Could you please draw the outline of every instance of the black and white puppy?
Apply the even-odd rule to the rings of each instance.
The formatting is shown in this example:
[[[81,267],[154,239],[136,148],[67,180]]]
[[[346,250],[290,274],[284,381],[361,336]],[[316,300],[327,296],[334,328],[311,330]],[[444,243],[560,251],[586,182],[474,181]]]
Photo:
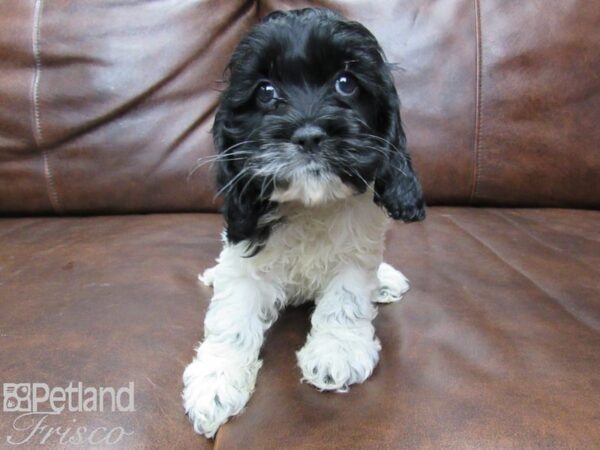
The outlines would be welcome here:
[[[373,302],[397,301],[409,287],[403,275],[382,261],[384,234],[389,217],[409,222],[425,218],[422,190],[412,168],[399,115],[399,101],[390,71],[376,38],[363,26],[326,9],[304,9],[272,13],[244,38],[235,51],[229,65],[229,83],[222,96],[214,126],[220,192],[224,195],[224,247],[214,268],[209,269],[199,278],[215,291],[205,319],[205,338],[184,374],[184,406],[197,432],[212,438],[220,425],[241,411],[253,391],[261,362],[259,354],[265,331],[272,325],[282,307],[314,298],[316,307],[312,316],[312,330],[297,357],[303,380],[322,390],[347,391],[349,384],[365,382],[377,364],[380,347],[372,322],[377,312]]]

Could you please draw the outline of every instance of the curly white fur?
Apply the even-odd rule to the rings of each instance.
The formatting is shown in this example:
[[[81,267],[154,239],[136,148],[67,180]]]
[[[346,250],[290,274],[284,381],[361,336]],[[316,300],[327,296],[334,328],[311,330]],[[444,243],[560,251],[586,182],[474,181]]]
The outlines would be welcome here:
[[[283,203],[280,207],[285,223],[275,228],[264,249],[254,257],[245,258],[245,244],[225,245],[218,259],[218,264],[200,276],[201,281],[214,287],[214,294],[205,321],[205,339],[198,348],[196,357],[184,372],[184,406],[198,433],[211,437],[228,418],[241,412],[254,389],[257,374],[261,364],[259,353],[265,331],[275,320],[280,308],[315,298],[316,307],[311,320],[312,328],[305,345],[297,354],[303,380],[322,390],[347,391],[351,384],[364,382],[377,364],[380,347],[372,322],[377,312],[373,302],[385,303],[398,300],[408,289],[407,278],[387,264],[382,263],[383,239],[388,220],[384,212],[373,203],[372,194],[366,193],[319,206],[308,207],[297,202]]]

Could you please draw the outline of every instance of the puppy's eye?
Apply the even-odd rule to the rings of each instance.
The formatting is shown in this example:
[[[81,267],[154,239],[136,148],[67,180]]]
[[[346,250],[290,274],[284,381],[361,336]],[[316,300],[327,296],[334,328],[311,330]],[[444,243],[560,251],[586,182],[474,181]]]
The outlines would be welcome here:
[[[268,104],[272,103],[275,100],[279,98],[278,92],[274,86],[270,82],[263,81],[258,85],[256,95],[257,98],[261,103]]]
[[[343,73],[336,79],[335,86],[336,90],[340,95],[345,96],[350,96],[356,93],[358,89],[358,84],[354,76],[348,73]]]

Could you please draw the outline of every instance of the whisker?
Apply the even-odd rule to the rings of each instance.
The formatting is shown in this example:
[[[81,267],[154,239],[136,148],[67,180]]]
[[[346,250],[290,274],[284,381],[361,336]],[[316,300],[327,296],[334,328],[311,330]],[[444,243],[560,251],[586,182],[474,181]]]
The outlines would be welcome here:
[[[227,148],[220,152],[222,154],[227,154],[229,151],[234,149],[242,145],[248,144],[251,143],[256,143],[259,141],[257,140],[247,140],[235,144]]]
[[[239,195],[241,197],[243,196],[245,192],[248,188],[251,183],[258,175],[256,172],[254,173],[253,173],[249,180],[246,183],[240,192]]]
[[[395,144],[394,144],[388,140],[380,137],[373,134],[363,133],[362,133],[358,135],[360,136],[367,137],[379,140],[387,144],[393,148],[395,150],[401,153],[402,153]]]
[[[377,151],[382,154],[386,156],[388,156],[388,153],[383,150],[382,148],[365,145],[362,145],[362,147],[371,149]]]
[[[364,183],[366,188],[370,190],[375,196],[376,194],[376,193],[372,187],[370,185],[357,171],[353,170],[352,169],[352,173],[358,177]]]
[[[240,178],[248,169],[249,168],[245,167],[224,186],[214,195],[213,200],[214,200],[220,195],[224,192],[231,188]]]
[[[239,154],[237,152],[230,155],[223,155],[221,154],[199,159],[198,161],[193,167],[188,174],[187,179],[188,182],[198,169],[208,164],[213,164],[220,161],[224,162],[244,160],[243,153]],[[248,152],[249,155],[252,152]]]
[[[247,140],[235,144],[225,149],[220,153],[202,158],[200,158],[191,170],[187,177],[187,182],[199,168],[207,164],[213,163],[217,161],[231,161],[243,159],[241,156],[253,153],[249,150],[243,150],[243,149],[232,152],[231,151],[243,145],[253,143],[257,143],[257,140]],[[241,157],[238,159],[230,159],[231,156],[236,157]]]

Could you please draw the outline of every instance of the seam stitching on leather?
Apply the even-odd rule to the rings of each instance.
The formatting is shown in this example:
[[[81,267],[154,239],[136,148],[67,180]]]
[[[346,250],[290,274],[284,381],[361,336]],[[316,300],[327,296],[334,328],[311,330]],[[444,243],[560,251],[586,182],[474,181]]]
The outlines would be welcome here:
[[[48,152],[43,148],[44,142],[41,122],[41,118],[39,94],[39,88],[42,66],[40,47],[40,25],[43,6],[43,0],[36,0],[34,7],[33,30],[32,39],[34,63],[34,74],[32,90],[33,120],[34,126],[33,133],[35,142],[42,154],[47,192],[54,211],[58,213],[61,209],[60,204],[60,200],[56,189],[53,174],[50,165]]]
[[[482,49],[481,26],[481,17],[480,4],[479,0],[474,0],[475,12],[476,55],[476,100],[474,149],[474,159],[473,180],[470,201],[471,204],[476,197],[478,192],[481,167],[481,141],[480,137],[481,127],[482,84]]]

